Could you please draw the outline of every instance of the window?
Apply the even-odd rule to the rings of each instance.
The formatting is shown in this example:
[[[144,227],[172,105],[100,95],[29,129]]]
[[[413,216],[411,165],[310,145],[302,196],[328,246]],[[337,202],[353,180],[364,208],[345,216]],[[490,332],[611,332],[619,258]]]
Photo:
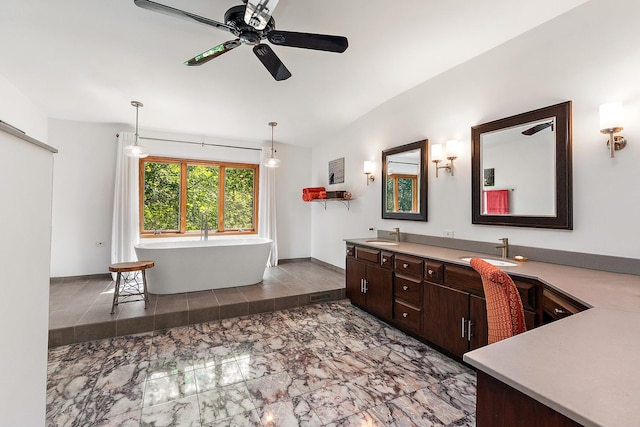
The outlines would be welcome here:
[[[198,232],[204,227],[205,221],[210,230],[221,232],[242,232],[257,233],[258,165],[155,157],[140,158],[140,214],[141,234],[185,234]]]
[[[404,175],[392,174],[387,177],[386,206],[388,212],[416,212],[418,204],[417,189],[417,177],[414,175]]]

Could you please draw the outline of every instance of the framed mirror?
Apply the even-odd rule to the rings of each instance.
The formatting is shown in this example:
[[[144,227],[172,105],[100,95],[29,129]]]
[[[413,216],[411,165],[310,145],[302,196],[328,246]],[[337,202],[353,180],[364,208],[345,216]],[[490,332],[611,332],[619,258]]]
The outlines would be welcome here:
[[[476,224],[563,229],[573,229],[572,212],[571,101],[562,103],[472,127],[472,223]]]
[[[385,150],[382,153],[382,208],[382,219],[397,219],[423,221],[427,221],[427,139]]]

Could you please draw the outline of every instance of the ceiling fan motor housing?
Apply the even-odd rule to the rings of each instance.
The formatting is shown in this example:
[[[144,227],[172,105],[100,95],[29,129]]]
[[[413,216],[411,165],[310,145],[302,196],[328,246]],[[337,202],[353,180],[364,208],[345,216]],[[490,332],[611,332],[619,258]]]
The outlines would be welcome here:
[[[244,22],[245,5],[238,5],[240,6],[235,6],[226,11],[224,18],[226,24],[233,28],[233,32],[243,43],[248,44],[255,45],[265,38],[267,33],[275,28],[275,22],[273,18],[270,18],[269,22],[263,30],[258,30]]]

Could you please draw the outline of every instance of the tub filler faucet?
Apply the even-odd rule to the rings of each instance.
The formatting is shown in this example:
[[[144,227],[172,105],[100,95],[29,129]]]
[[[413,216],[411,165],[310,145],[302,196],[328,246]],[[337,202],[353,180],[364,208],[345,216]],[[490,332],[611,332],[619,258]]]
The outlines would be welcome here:
[[[208,216],[207,214],[203,214],[201,218],[201,240],[203,240],[207,241],[209,236]]]

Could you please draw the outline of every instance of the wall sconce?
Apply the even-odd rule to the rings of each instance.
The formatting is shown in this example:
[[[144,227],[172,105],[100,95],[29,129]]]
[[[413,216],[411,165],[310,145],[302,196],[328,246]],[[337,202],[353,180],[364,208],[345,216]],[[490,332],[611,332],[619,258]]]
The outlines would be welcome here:
[[[371,161],[364,161],[364,165],[363,167],[364,173],[367,177],[367,187],[371,181],[372,183],[375,179],[375,178],[373,174],[375,167],[374,163]]]
[[[604,134],[609,134],[609,139],[607,142],[610,152],[610,157],[613,158],[616,150],[622,150],[626,145],[626,139],[622,136],[614,136],[614,134],[623,130],[622,126],[624,113],[622,103],[620,102],[614,102],[612,103],[604,104],[600,105],[600,132]]]
[[[438,163],[442,162],[444,157],[443,148],[442,144],[432,144],[431,149],[431,157],[432,161],[436,164],[436,179],[438,176],[438,169],[444,169],[448,172],[453,176],[454,175],[453,166],[454,161],[458,156],[458,140],[451,140],[446,142],[445,151],[446,149],[446,158],[450,162],[442,166],[438,166]]]

